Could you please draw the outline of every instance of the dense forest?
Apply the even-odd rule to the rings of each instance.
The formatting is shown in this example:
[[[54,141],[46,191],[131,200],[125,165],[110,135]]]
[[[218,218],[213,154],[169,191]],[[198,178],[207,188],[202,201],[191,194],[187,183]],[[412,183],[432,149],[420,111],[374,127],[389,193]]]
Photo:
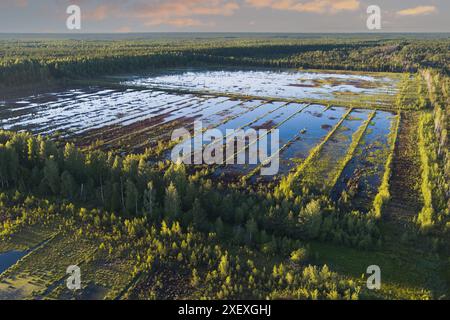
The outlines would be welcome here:
[[[205,232],[217,232],[237,244],[259,245],[271,252],[278,252],[279,248],[273,246],[273,237],[290,235],[293,239],[312,239],[319,238],[366,248],[376,245],[379,238],[376,222],[362,213],[356,212],[350,215],[340,212],[333,203],[318,190],[309,190],[304,186],[302,192],[287,192],[287,196],[276,190],[272,191],[267,187],[261,185],[262,190],[242,192],[245,187],[239,184],[231,187],[215,183],[208,179],[208,171],[200,171],[190,175],[184,166],[162,161],[155,166],[149,165],[145,155],[130,155],[123,158],[112,153],[106,154],[98,150],[82,153],[69,143],[63,148],[59,148],[50,140],[25,134],[2,132],[0,136],[1,148],[1,169],[0,178],[2,188],[44,196],[51,196],[101,207],[109,211],[136,217],[145,216],[155,223],[163,220],[169,223],[179,221],[184,228],[192,225]]]
[[[232,39],[191,39],[106,41],[71,40],[0,40],[0,85],[6,86],[62,79],[94,78],[98,76],[160,68],[182,66],[211,65],[250,66],[285,68],[308,68],[346,70],[409,72],[415,72],[423,68],[432,68],[448,74],[449,70],[450,41],[446,39],[384,39],[362,40],[357,38],[327,39]]]

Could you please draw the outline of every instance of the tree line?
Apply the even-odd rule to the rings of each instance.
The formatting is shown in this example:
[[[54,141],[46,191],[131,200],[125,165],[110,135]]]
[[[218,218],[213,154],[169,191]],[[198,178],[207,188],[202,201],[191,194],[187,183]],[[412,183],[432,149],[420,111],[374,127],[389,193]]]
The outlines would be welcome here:
[[[199,231],[214,232],[220,237],[238,244],[259,245],[267,252],[275,252],[280,249],[276,239],[300,239],[319,239],[367,248],[374,247],[379,241],[379,232],[376,222],[366,219],[364,213],[343,211],[325,195],[306,188],[292,198],[281,196],[267,186],[253,187],[239,184],[224,185],[220,182],[213,182],[207,169],[189,173],[184,166],[163,161],[153,164],[148,161],[146,154],[123,157],[97,150],[79,151],[72,143],[61,147],[51,140],[22,133],[2,131],[0,135],[0,187],[4,190],[17,190],[22,193],[53,197],[102,208],[125,217],[145,217],[156,223],[164,220],[169,223],[177,220],[185,227],[192,225]]]
[[[437,70],[448,74],[450,41],[446,39],[391,39],[365,40],[348,38],[326,39],[246,39],[237,39],[138,40],[95,41],[75,40],[6,40],[0,41],[0,86],[15,86],[35,82],[58,81],[62,79],[87,79],[105,75],[171,67],[201,65],[244,66],[286,68],[307,68],[370,71],[413,72],[426,68]]]

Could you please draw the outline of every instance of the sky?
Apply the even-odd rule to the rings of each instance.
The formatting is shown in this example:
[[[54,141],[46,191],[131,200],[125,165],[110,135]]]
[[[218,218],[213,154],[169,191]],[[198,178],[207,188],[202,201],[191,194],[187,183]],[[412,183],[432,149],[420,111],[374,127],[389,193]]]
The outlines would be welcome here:
[[[450,0],[0,0],[0,33],[125,33],[148,32],[282,32],[303,33],[316,32],[321,33],[338,32],[371,32],[367,27],[366,22],[368,18],[367,9],[370,5],[378,5],[381,10],[381,32],[450,32]],[[81,8],[81,30],[70,30],[66,27],[67,7],[75,4]]]

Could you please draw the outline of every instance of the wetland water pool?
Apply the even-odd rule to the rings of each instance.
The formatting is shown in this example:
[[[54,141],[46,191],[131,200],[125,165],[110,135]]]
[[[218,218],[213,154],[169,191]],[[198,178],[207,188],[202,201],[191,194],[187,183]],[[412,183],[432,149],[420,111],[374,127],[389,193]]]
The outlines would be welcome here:
[[[15,264],[19,260],[27,254],[27,251],[9,251],[4,253],[0,253],[0,274],[1,274],[6,270]]]
[[[395,94],[398,81],[395,77],[384,75],[347,73],[285,70],[190,70],[177,69],[172,71],[157,74],[147,77],[137,77],[125,82],[126,84],[151,88],[182,89],[187,90],[217,92],[246,95],[295,99],[317,99],[332,100],[343,94],[349,94],[373,96]]]
[[[306,158],[311,150],[323,140],[349,110],[344,104],[340,107],[318,103],[298,103],[289,99],[320,99],[332,101],[342,94],[362,95],[376,99],[380,95],[395,95],[398,79],[385,74],[276,70],[174,70],[148,76],[129,77],[121,82],[122,86],[102,87],[95,86],[62,90],[58,92],[43,93],[0,102],[0,128],[8,130],[27,130],[37,134],[48,135],[58,132],[64,137],[87,137],[90,143],[102,138],[110,144],[112,140],[120,145],[125,137],[134,139],[126,140],[129,145],[147,143],[158,140],[163,135],[169,136],[172,131],[179,127],[190,127],[196,119],[202,121],[204,128],[216,128],[224,132],[228,129],[278,129],[280,134],[280,176],[287,174]],[[365,191],[378,184],[383,165],[382,149],[388,145],[387,136],[390,131],[392,113],[378,111],[353,158],[336,183],[336,193],[342,192],[347,186],[351,177],[358,173],[363,164],[371,168],[358,182]],[[324,171],[333,163],[342,158],[351,142],[352,135],[368,116],[369,110],[354,109],[342,126],[324,147],[323,158],[318,160]],[[250,173],[256,166],[231,166],[221,171],[241,175]],[[233,97],[230,93],[239,93],[241,98]],[[373,159],[371,165],[367,164],[368,160]],[[273,136],[269,132],[268,141]],[[267,99],[254,96],[271,97]]]

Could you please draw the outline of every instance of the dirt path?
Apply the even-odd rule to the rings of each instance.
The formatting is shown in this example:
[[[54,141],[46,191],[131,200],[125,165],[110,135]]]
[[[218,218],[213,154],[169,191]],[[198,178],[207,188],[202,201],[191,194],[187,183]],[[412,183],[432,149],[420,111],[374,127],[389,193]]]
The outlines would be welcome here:
[[[418,144],[418,135],[417,128],[419,113],[415,112],[402,113],[402,117],[393,164],[393,174],[391,180],[391,200],[388,204],[385,213],[386,220],[390,222],[396,222],[404,226],[412,222],[422,207],[422,203],[420,191],[421,171],[420,161],[417,144]]]

